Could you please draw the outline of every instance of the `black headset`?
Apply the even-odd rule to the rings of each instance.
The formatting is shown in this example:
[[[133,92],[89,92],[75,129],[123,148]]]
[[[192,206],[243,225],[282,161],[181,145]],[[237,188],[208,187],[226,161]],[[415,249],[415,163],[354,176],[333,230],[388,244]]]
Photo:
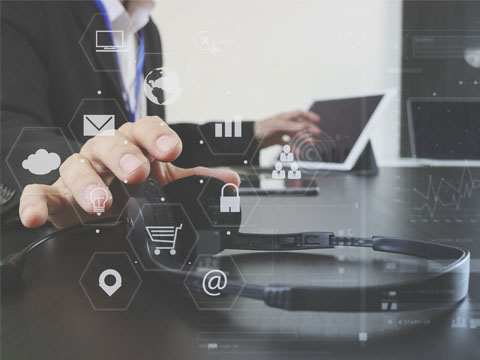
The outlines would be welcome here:
[[[262,251],[273,252],[333,248],[337,246],[364,247],[377,251],[413,256],[434,261],[439,266],[422,278],[391,284],[360,287],[306,286],[288,285],[263,285],[249,284],[237,279],[229,280],[221,290],[221,295],[231,295],[261,300],[268,306],[292,310],[351,312],[355,311],[412,310],[452,305],[464,299],[468,293],[470,266],[470,252],[460,248],[421,241],[387,237],[360,238],[356,237],[339,237],[331,232],[316,232],[281,234],[248,234],[239,232],[241,212],[220,212],[219,199],[223,187],[225,196],[236,196],[236,192],[218,179],[196,176],[176,180],[162,188],[154,180],[148,180],[140,186],[132,189],[126,212],[127,238],[145,270],[156,271],[179,284],[185,284],[191,292],[204,293],[203,281],[208,271],[221,269],[221,262],[200,267],[194,267],[197,257],[207,255],[212,257],[227,249]],[[20,282],[26,255],[36,247],[62,233],[81,228],[82,223],[60,230],[30,245],[21,252],[11,255],[1,262],[2,289],[13,287]],[[183,226],[170,250],[158,251],[158,243],[153,242],[149,228],[157,226],[175,229],[181,222]]]

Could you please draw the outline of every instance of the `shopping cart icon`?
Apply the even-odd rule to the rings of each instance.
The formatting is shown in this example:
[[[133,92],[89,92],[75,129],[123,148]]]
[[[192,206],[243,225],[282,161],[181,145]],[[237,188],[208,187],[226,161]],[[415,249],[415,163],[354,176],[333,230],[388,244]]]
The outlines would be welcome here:
[[[176,253],[175,247],[178,231],[182,229],[184,223],[181,223],[179,227],[171,226],[146,226],[147,231],[150,239],[155,245],[154,255],[159,255],[161,252],[161,250],[170,250],[170,255],[175,255]]]

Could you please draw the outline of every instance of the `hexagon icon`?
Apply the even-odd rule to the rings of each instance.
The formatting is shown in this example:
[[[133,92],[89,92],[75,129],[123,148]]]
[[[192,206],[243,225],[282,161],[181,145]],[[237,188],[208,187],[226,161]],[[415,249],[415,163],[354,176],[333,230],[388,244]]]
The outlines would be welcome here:
[[[199,310],[230,310],[237,300],[245,284],[245,280],[234,260],[232,256],[218,256],[200,255],[193,264],[184,281],[184,285]]]
[[[169,117],[182,119],[191,118],[191,100],[197,98],[202,89],[197,79],[199,77],[198,70],[198,66],[190,56],[185,56],[184,52],[167,51],[159,53],[149,52],[145,52],[144,79],[141,88],[142,95],[146,97],[149,106],[157,107],[163,104],[168,106],[168,113]],[[167,58],[170,64],[174,64],[174,66],[167,66],[163,63]]]
[[[115,98],[84,98],[81,102],[69,122],[68,125],[70,132],[77,141],[80,147],[88,140],[94,136],[116,136],[115,130],[128,120],[124,112]]]
[[[150,203],[143,204],[132,221],[130,230],[127,235],[127,239],[145,271],[165,271],[171,269],[182,269],[188,261],[192,261],[191,255],[198,241],[199,236],[182,205],[177,203]]]
[[[68,157],[74,153],[70,143],[60,127],[25,127],[21,131],[5,160],[10,170],[18,185],[22,190],[26,185],[35,183],[40,184],[52,184],[59,176],[59,168],[61,163]]]
[[[142,282],[142,280],[139,275],[127,253],[123,252],[96,252],[92,256],[85,269],[79,281],[81,286],[84,291],[94,310],[120,311],[127,310]]]
[[[212,227],[216,229],[225,228],[237,228],[241,225],[240,222],[247,223],[252,215],[260,200],[258,195],[255,190],[255,187],[250,178],[246,178],[242,180],[242,185],[250,189],[252,195],[242,196],[239,193],[239,189],[233,184],[227,184],[220,189],[218,193],[213,194],[217,187],[216,181],[210,178],[206,182],[201,184],[202,188],[197,199],[199,204],[209,221]]]
[[[255,137],[248,134],[246,134],[245,125],[241,115],[236,115],[231,119],[204,124],[203,126],[199,126],[199,131],[203,140],[213,155],[226,155],[240,157],[248,152],[254,145]],[[249,136],[251,137],[250,141],[245,142],[243,139],[244,136]],[[225,153],[225,149],[229,149],[229,151]]]
[[[289,136],[286,129],[283,138],[284,144],[279,155],[272,165],[270,173],[266,174],[264,173],[260,174],[253,166],[253,170],[258,177],[267,179],[270,181],[275,181],[289,183],[300,183],[301,187],[305,188],[305,193],[316,184],[314,182],[316,176],[320,170],[318,169],[310,170],[302,169],[302,163],[314,161],[330,161],[322,154],[327,154],[331,153],[333,141],[329,135],[322,133],[318,136],[310,136],[307,132],[303,132],[292,137]],[[260,150],[260,144],[254,153],[254,157]]]
[[[118,179],[114,179],[111,184],[107,187],[110,191],[112,195],[113,202],[111,208],[103,212],[98,213],[95,215],[86,215],[81,208],[75,211],[82,212],[84,213],[79,214],[81,222],[88,226],[92,226],[94,227],[98,225],[87,223],[90,221],[100,220],[102,218],[112,218],[116,222],[120,221],[126,208],[130,195],[126,187],[124,182]],[[92,201],[92,197],[87,197],[87,201]],[[95,209],[95,204],[93,204],[93,208]]]
[[[117,30],[113,31],[107,28],[103,15],[98,13],[93,15],[90,21],[80,39],[79,44],[85,54],[93,69],[98,72],[103,71],[111,72],[120,71],[116,57],[116,52],[132,52],[137,50],[129,47],[132,44],[138,44],[138,35],[127,33],[121,30]],[[134,43],[126,38],[126,36],[135,36]]]

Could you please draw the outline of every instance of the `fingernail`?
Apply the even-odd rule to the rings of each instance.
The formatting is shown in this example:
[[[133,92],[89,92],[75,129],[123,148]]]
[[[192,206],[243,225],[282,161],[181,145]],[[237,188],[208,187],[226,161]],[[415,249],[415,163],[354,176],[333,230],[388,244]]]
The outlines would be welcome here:
[[[168,135],[165,135],[156,140],[156,146],[160,154],[165,154],[167,153],[177,146],[178,142],[178,140],[177,139],[173,137]]]
[[[23,209],[21,217],[23,221],[27,220],[33,216],[35,212],[35,207],[32,205],[28,205]]]
[[[143,162],[143,160],[139,157],[135,155],[131,154],[126,154],[120,159],[119,164],[121,169],[124,173],[129,174],[133,172],[139,167],[140,167]]]

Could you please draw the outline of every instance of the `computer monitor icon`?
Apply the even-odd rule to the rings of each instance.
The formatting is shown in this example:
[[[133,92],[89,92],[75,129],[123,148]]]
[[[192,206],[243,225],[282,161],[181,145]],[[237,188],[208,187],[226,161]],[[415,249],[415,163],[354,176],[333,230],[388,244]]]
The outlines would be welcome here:
[[[114,52],[127,51],[124,48],[124,34],[123,30],[96,30],[96,52]]]

